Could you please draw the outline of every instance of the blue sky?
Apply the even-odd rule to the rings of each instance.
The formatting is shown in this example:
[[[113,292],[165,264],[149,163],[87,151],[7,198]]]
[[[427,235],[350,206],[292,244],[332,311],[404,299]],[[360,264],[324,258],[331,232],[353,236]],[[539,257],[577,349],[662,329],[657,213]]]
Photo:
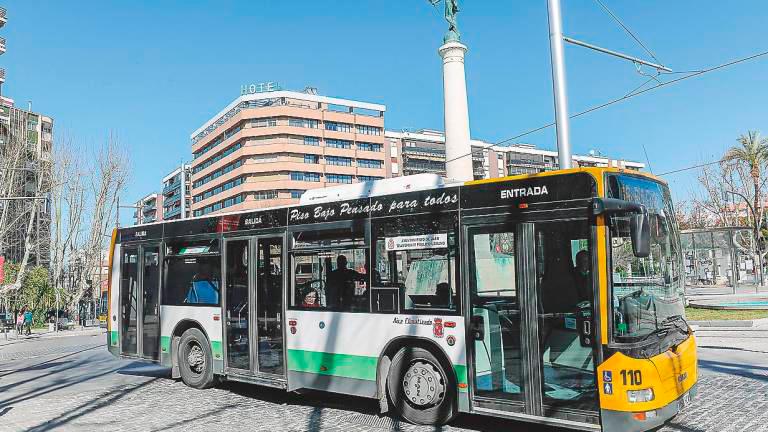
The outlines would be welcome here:
[[[2,92],[23,106],[32,99],[34,109],[55,117],[56,134],[89,143],[99,142],[112,130],[130,151],[134,173],[123,200],[133,200],[160,186],[160,179],[182,160],[191,158],[189,134],[238,96],[241,83],[277,81],[290,90],[315,85],[321,94],[387,104],[386,125],[389,129],[442,128],[441,64],[437,51],[445,26],[441,13],[424,0],[252,1],[85,1],[70,2],[25,0],[7,3],[9,22],[0,32],[7,40],[8,51],[0,60],[8,75]],[[573,150],[584,154],[593,148],[611,156],[646,161],[641,144],[645,144],[653,170],[659,173],[715,159],[747,129],[768,130],[768,56],[752,62],[683,82],[571,121]],[[472,137],[495,142],[547,123],[553,118],[545,0],[463,2],[459,20],[464,42],[469,46],[466,65]],[[650,0],[639,2],[604,0],[665,64],[676,70],[699,69],[768,49],[763,25],[768,19],[768,1],[750,0],[735,2]],[[644,81],[631,64],[577,47],[566,46],[570,107],[572,113],[626,93]],[[563,0],[565,34],[642,57],[649,57],[591,0]],[[695,184],[693,172],[669,176],[674,195],[684,198]],[[519,139],[544,148],[555,148],[554,128]]]

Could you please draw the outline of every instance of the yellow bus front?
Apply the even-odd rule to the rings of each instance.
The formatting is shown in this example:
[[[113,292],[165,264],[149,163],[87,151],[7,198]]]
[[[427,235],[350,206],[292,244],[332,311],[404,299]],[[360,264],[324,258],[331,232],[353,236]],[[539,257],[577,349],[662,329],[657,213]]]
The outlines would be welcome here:
[[[599,262],[608,264],[601,267],[600,288],[601,323],[603,339],[603,361],[597,370],[602,426],[604,431],[646,431],[661,425],[676,415],[690,403],[696,392],[697,374],[696,341],[684,317],[683,270],[679,233],[668,188],[664,183],[649,176],[610,171],[605,173],[600,193],[605,198],[640,204],[641,212],[605,212],[597,217]],[[648,242],[644,250],[638,250],[638,239],[643,231]]]

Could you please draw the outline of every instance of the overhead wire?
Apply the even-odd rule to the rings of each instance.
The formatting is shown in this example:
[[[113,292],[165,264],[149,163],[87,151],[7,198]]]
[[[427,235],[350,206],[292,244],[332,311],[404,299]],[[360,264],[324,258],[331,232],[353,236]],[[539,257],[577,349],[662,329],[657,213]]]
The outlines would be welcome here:
[[[640,39],[623,23],[619,17],[615,14],[600,0],[595,0],[602,8],[605,12],[611,16],[633,39],[658,63],[662,63]]]
[[[690,72],[688,75],[658,84],[648,88],[640,90],[635,90],[625,95],[594,106],[569,116],[569,118],[573,119],[604,108],[662,87],[677,83],[687,79],[696,77],[758,58],[768,55],[768,51],[763,51],[758,53],[726,62],[709,68]],[[556,122],[552,122],[494,143],[494,145],[502,145],[517,139],[548,128],[554,126]],[[471,156],[472,152],[445,161],[450,162],[466,157]],[[637,88],[644,87],[646,83]],[[668,172],[660,175],[669,174]]]

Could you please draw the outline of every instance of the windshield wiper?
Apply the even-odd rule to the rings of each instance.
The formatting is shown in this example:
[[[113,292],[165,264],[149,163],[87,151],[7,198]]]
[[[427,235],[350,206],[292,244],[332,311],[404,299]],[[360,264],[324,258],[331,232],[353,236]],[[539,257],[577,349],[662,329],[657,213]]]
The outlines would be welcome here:
[[[662,320],[659,324],[659,329],[670,329],[674,328],[687,335],[689,331],[689,326],[687,322],[682,315],[672,315]]]

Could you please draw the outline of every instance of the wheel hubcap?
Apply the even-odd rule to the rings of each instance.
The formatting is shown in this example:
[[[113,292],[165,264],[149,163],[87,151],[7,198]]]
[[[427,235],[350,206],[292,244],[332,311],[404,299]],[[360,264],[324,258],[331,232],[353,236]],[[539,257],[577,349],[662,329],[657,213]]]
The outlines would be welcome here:
[[[422,361],[415,361],[409,368],[406,373],[402,383],[403,389],[405,396],[410,403],[420,408],[424,408],[436,405],[440,403],[444,397],[445,391],[444,381],[438,369],[432,364]]]
[[[187,359],[190,369],[194,372],[199,374],[204,370],[205,366],[205,358],[202,350],[200,346],[194,343],[190,348],[188,354]]]

